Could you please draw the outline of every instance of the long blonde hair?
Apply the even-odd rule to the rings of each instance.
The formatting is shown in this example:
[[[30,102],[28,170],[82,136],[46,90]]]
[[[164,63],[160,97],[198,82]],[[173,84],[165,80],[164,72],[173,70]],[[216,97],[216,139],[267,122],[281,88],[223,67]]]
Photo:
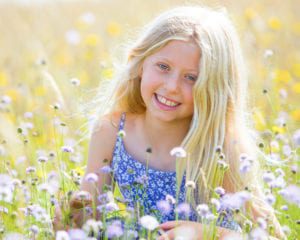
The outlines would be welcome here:
[[[176,40],[188,41],[193,39],[201,50],[201,56],[199,68],[199,76],[194,86],[193,92],[194,102],[194,112],[189,131],[182,143],[182,147],[188,152],[188,158],[178,160],[179,166],[177,173],[178,182],[180,183],[185,171],[189,179],[197,183],[199,190],[196,197],[194,192],[189,192],[191,199],[197,199],[201,202],[207,202],[210,197],[218,171],[217,164],[218,157],[216,151],[217,147],[221,146],[225,157],[224,161],[229,164],[229,169],[226,173],[221,183],[227,191],[234,192],[242,190],[246,187],[253,189],[253,193],[260,194],[258,177],[253,174],[259,174],[258,150],[252,138],[248,125],[246,106],[247,100],[247,78],[239,40],[235,28],[224,10],[212,10],[205,7],[186,6],[172,9],[160,15],[147,25],[143,33],[128,51],[127,62],[121,69],[114,80],[109,83],[109,92],[105,92],[106,98],[100,100],[99,115],[110,112],[121,111],[136,113],[143,113],[146,109],[140,91],[140,76],[143,60],[166,45],[169,41]],[[241,177],[239,170],[239,158],[242,153],[250,155],[254,161],[250,172]],[[186,168],[187,160],[192,167]]]

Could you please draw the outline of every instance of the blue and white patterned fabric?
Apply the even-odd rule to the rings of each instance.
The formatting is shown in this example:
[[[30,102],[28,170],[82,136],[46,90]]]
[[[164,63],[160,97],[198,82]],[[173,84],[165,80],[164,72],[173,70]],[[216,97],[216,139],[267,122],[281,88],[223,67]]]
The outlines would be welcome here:
[[[122,137],[118,135],[113,153],[113,157],[111,165],[112,169],[113,169],[114,179],[117,183],[123,196],[128,203],[128,206],[133,207],[138,203],[143,210],[143,214],[156,216],[159,221],[162,222],[175,220],[174,206],[168,215],[160,214],[156,204],[158,201],[166,199],[166,195],[172,195],[176,200],[176,172],[161,171],[147,166],[133,158],[126,150]],[[231,219],[230,215],[223,217],[222,221],[218,221],[219,226],[235,230],[239,230],[239,225]],[[180,189],[178,200],[178,204],[185,202],[185,178],[184,176]],[[119,127],[119,131],[123,130],[124,127],[126,114],[122,113]],[[188,220],[197,221],[197,217],[196,212],[192,210]],[[180,216],[180,214],[178,219],[186,220],[186,216]]]

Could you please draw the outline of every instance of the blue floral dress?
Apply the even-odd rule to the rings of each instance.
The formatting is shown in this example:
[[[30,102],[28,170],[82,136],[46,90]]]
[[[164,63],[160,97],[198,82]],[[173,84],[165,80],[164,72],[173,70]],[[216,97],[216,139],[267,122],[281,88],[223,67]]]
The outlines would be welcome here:
[[[176,199],[176,172],[167,171],[163,171],[149,167],[133,158],[126,150],[123,140],[121,135],[118,135],[114,149],[111,166],[113,170],[114,178],[120,189],[120,191],[130,207],[135,207],[139,204],[143,215],[153,215],[161,222],[170,221],[175,220],[175,210],[173,205],[168,214],[161,214],[157,205],[160,200],[166,200],[166,196],[169,195]],[[217,222],[219,226],[235,230],[237,230],[241,227],[233,220],[231,215],[227,214],[222,220]],[[188,219],[192,221],[197,221],[197,215],[195,210],[191,209],[191,210],[189,215],[183,214],[178,214],[178,219]],[[185,176],[183,178],[178,199],[178,205],[185,202]],[[122,113],[119,127],[119,131],[123,130],[124,128],[126,114]],[[188,212],[183,210],[182,212]]]

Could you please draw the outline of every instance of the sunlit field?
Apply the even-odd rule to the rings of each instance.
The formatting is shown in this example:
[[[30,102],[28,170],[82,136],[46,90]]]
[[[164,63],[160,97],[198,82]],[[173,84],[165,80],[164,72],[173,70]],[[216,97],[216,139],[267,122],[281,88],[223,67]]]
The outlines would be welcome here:
[[[126,222],[127,230],[118,221],[110,222],[91,220],[86,223],[81,230],[73,228],[69,212],[68,200],[74,191],[78,190],[86,166],[89,130],[95,113],[95,106],[102,103],[91,104],[102,81],[113,78],[116,71],[116,64],[125,60],[124,50],[129,42],[134,39],[141,27],[160,12],[172,6],[187,3],[197,3],[197,1],[147,1],[129,0],[93,1],[84,0],[80,1],[41,1],[45,4],[15,4],[9,1],[1,1],[0,6],[0,186],[0,239],[74,239],[94,239],[101,230],[103,238],[126,239],[143,238],[148,239],[156,237],[155,219],[144,219],[147,224],[130,217],[130,211],[120,217]],[[226,1],[201,1],[210,6],[216,6],[221,2],[225,6],[237,27],[246,59],[249,78],[249,116],[256,131],[257,144],[270,160],[262,162],[266,201],[272,205],[288,239],[299,239],[300,233],[300,52],[300,5],[298,0],[282,1],[276,0],[250,1],[242,0],[238,1],[228,0]],[[237,217],[244,232],[255,238],[257,231],[263,236],[274,231],[273,227],[266,221],[257,225],[240,217],[236,210]],[[54,208],[57,203],[63,205],[63,215],[62,224],[66,227],[56,235],[53,229]],[[102,212],[106,216],[117,213],[126,206],[115,199],[116,207]],[[139,231],[130,228],[132,222],[138,222],[140,226]],[[106,192],[111,191],[108,185]]]

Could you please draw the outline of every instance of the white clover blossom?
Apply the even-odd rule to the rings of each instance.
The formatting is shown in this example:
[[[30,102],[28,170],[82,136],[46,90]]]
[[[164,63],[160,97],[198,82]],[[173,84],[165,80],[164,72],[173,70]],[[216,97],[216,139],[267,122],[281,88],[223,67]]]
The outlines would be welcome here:
[[[152,231],[158,227],[159,225],[159,223],[155,217],[148,215],[146,215],[140,218],[140,224],[145,228],[151,231]]]
[[[170,155],[173,156],[180,158],[182,158],[186,157],[187,154],[185,150],[181,147],[177,147],[173,148],[170,152]]]

